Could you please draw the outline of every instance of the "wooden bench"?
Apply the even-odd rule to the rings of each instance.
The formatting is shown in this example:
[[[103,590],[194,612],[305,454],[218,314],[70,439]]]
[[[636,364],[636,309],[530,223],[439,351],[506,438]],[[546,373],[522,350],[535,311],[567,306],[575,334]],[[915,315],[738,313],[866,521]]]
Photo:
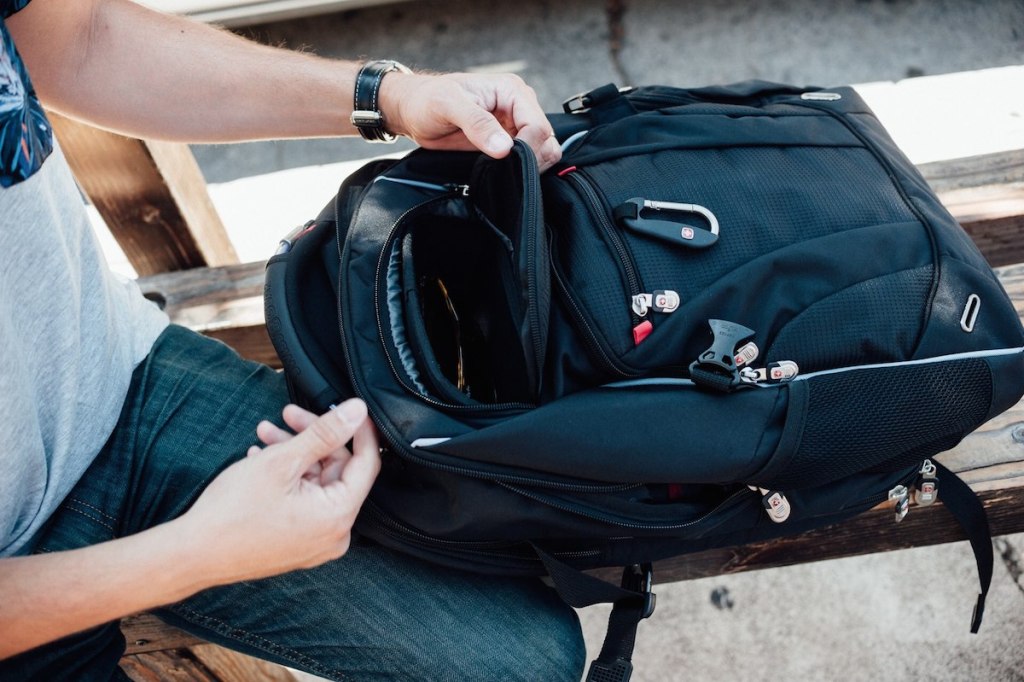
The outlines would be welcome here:
[[[129,140],[60,120],[54,123],[77,177],[112,229],[141,278],[140,284],[145,294],[165,306],[172,319],[227,342],[246,356],[274,366],[280,366],[263,325],[262,300],[263,262],[239,264],[215,212],[202,207],[208,203],[202,179],[184,147]],[[962,540],[963,535],[941,504],[916,508],[897,526],[887,504],[840,526],[771,541],[689,555],[660,563],[656,568],[659,582],[715,575]],[[1019,312],[1024,312],[1024,149],[920,165],[921,171],[997,271]],[[984,426],[939,459],[969,482],[985,503],[994,535],[1024,532],[1024,402]],[[129,647],[121,666],[135,680],[187,679],[204,680],[294,679],[287,670],[208,645],[145,614],[121,621]],[[115,164],[100,165],[105,155],[115,155]],[[601,572],[612,579],[618,571]]]

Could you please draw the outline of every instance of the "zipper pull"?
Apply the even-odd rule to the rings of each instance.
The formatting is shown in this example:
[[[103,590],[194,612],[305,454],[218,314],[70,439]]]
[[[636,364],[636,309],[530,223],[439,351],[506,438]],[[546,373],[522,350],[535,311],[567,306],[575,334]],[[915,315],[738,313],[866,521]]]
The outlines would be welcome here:
[[[655,290],[653,294],[645,293],[638,294],[632,297],[631,308],[634,314],[640,318],[645,317],[650,310],[660,313],[671,313],[678,309],[680,302],[680,298],[677,292],[670,290]],[[649,320],[644,320],[633,328],[634,345],[639,345],[653,330],[653,323]]]
[[[781,523],[787,520],[790,516],[791,508],[789,501],[782,492],[753,486],[747,486],[753,491],[761,494],[761,503],[769,518],[775,523]]]
[[[469,197],[470,193],[470,186],[467,184],[460,184],[450,183],[443,186],[445,189],[454,194],[464,197]]]
[[[740,377],[743,382],[750,384],[757,384],[761,383],[776,384],[788,382],[796,378],[799,373],[799,366],[793,361],[784,360],[770,363],[764,368],[756,369],[748,367],[742,367],[740,371]]]
[[[918,505],[923,507],[932,505],[938,498],[938,485],[937,468],[933,462],[929,459],[925,459],[919,472],[915,483],[914,502]]]
[[[680,304],[680,298],[677,292],[670,290],[655,290],[653,294],[645,293],[638,294],[632,297],[632,303],[631,307],[634,313],[640,317],[646,316],[647,312],[652,309],[656,312],[663,313],[670,313],[677,310]]]
[[[755,343],[751,341],[740,347],[736,352],[734,357],[734,361],[737,368],[741,368],[756,360],[759,355],[759,349]]]
[[[899,523],[907,516],[909,509],[910,494],[908,488],[904,485],[897,485],[889,491],[887,500],[894,501],[895,522]]]

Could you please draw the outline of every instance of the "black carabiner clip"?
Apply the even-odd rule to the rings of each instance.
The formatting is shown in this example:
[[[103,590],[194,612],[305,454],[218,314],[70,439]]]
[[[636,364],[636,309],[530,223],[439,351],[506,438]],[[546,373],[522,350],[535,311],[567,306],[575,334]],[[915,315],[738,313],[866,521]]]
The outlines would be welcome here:
[[[675,245],[689,248],[700,249],[711,247],[719,238],[719,224],[717,218],[708,208],[695,204],[657,201],[640,198],[631,198],[616,208],[613,213],[617,220],[633,231],[669,242]],[[685,222],[680,218],[684,215],[699,215],[708,225],[707,229],[696,227]]]

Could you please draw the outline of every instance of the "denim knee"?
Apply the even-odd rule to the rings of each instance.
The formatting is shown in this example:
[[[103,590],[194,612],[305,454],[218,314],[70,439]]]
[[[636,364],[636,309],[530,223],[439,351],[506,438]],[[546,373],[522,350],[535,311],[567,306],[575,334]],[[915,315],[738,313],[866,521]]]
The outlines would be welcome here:
[[[523,593],[513,612],[484,614],[492,619],[488,626],[477,625],[462,632],[459,641],[451,642],[451,647],[440,656],[435,652],[416,665],[422,680],[518,682],[579,682],[582,676],[586,653],[578,617],[573,609],[564,604],[553,591],[538,584],[537,591]]]

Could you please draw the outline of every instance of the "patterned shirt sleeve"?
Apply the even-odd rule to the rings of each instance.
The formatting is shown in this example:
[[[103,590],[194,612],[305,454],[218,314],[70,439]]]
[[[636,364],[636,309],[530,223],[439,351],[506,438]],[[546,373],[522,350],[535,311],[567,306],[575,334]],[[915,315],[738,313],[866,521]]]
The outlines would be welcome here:
[[[25,180],[36,172],[52,150],[52,133],[48,121],[3,18],[27,5],[29,0],[0,0],[0,187],[7,187]]]

